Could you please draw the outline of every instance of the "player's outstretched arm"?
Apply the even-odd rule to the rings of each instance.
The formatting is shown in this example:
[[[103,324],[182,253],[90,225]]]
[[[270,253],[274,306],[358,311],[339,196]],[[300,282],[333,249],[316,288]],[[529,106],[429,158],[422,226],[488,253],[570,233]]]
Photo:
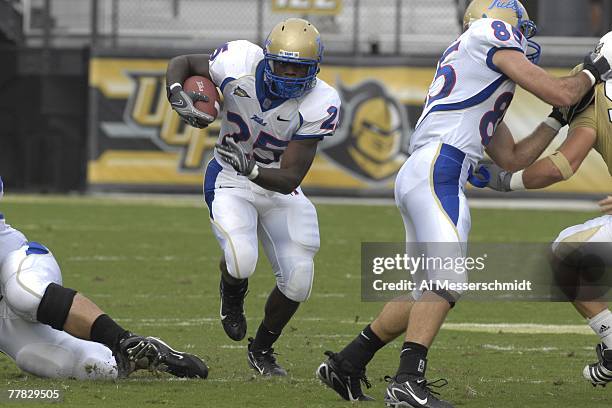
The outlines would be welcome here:
[[[610,68],[604,57],[590,65],[585,62],[585,69],[575,75],[563,77],[556,77],[549,74],[544,70],[531,62],[521,53],[515,50],[502,50],[494,54],[493,62],[502,72],[523,88],[549,104],[557,107],[574,105],[579,102],[589,89],[597,82],[601,82],[601,76],[609,72]]]
[[[486,149],[487,153],[495,163],[505,170],[512,172],[521,170],[533,163],[545,150],[557,134],[561,124],[555,125],[551,125],[544,122],[537,127],[532,134],[516,143],[507,125],[502,121],[497,127],[494,135]],[[554,120],[549,118],[547,121]]]
[[[483,174],[482,166],[490,176],[487,186],[492,189],[503,192],[530,189],[540,189],[570,178],[580,166],[596,142],[596,133],[594,129],[587,127],[577,127],[572,129],[566,140],[556,153],[539,160],[523,170],[514,173],[505,170],[494,164],[483,164],[476,170]],[[602,211],[606,211],[601,203]]]
[[[577,127],[572,130],[565,141],[554,155],[540,159],[532,165],[526,168],[521,175],[523,184],[526,189],[538,189],[546,187],[568,178],[576,172],[596,142],[596,133],[594,129],[586,127]]]
[[[319,140],[315,139],[295,140],[290,142],[282,156],[280,168],[276,169],[270,168],[260,168],[255,162],[252,156],[247,155],[241,147],[230,138],[227,138],[223,144],[217,144],[216,148],[222,159],[229,164],[233,166],[238,173],[247,177],[253,182],[268,190],[279,192],[283,194],[290,194],[299,186],[309,169],[315,157]]]

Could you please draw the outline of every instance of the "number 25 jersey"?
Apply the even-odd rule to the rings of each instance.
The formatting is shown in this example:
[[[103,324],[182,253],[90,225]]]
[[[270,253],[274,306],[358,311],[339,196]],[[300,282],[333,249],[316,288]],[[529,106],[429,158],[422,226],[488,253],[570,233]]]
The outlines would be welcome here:
[[[434,80],[430,86],[423,111],[411,138],[410,147],[411,153],[429,142],[443,142],[463,151],[474,166],[483,156],[484,148],[490,141],[498,124],[502,121],[514,95],[515,83],[499,70],[493,63],[493,57],[497,51],[510,49],[526,53],[527,41],[520,31],[503,21],[487,18],[483,18],[473,22],[468,30],[461,35],[443,54],[438,64]]]
[[[209,70],[212,81],[221,89],[224,99],[221,115],[220,144],[224,138],[231,137],[248,153],[252,155],[261,167],[278,168],[284,151],[292,140],[316,139],[320,140],[333,134],[338,123],[340,110],[340,100],[337,91],[319,78],[314,88],[299,98],[287,99],[270,98],[266,90],[267,86],[264,81],[264,58],[262,48],[245,40],[231,41],[217,49],[210,57]],[[241,176],[236,176],[235,170],[215,154],[216,160],[223,168],[223,173],[237,182],[247,180]]]

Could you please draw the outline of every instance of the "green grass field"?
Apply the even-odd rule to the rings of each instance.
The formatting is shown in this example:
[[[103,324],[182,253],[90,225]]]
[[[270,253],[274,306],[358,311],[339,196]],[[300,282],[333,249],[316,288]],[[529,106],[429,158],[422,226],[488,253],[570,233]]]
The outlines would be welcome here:
[[[86,294],[128,329],[142,334],[159,336],[177,348],[201,355],[211,367],[209,379],[202,381],[185,381],[143,373],[119,382],[89,382],[41,380],[20,372],[9,358],[0,355],[0,389],[21,388],[64,389],[63,406],[177,406],[346,407],[350,405],[322,386],[313,376],[325,350],[337,351],[355,336],[362,327],[375,317],[382,304],[360,302],[360,242],[365,241],[402,241],[404,232],[400,217],[395,207],[318,205],[322,247],[316,259],[315,285],[310,300],[301,308],[276,345],[279,361],[291,374],[285,379],[256,378],[246,362],[246,340],[237,344],[226,337],[218,320],[218,246],[211,232],[205,207],[188,200],[126,200],[86,198],[36,198],[7,196],[0,206],[8,221],[25,233],[29,239],[45,243],[54,253],[63,269],[64,284]],[[489,333],[442,329],[429,355],[428,378],[446,377],[450,384],[441,390],[443,397],[461,407],[612,407],[611,389],[593,388],[580,377],[583,366],[594,359],[595,335],[573,334],[516,334],[500,331]],[[564,227],[592,218],[595,213],[492,210],[472,210],[472,240],[484,242],[549,241]],[[447,320],[453,323],[534,323],[556,325],[581,325],[582,320],[569,304],[466,302],[458,304]],[[274,282],[267,260],[262,254],[246,301],[249,335],[253,335],[262,316],[264,301]],[[382,406],[385,375],[395,374],[400,339],[380,351],[367,370],[373,386],[368,392],[379,400],[367,406]]]

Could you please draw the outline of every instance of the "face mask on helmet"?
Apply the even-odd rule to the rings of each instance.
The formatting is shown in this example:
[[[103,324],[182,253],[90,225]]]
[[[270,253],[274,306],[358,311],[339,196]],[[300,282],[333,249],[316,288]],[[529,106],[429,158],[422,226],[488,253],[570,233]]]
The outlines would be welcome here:
[[[536,42],[530,39],[537,34],[537,27],[535,23],[527,17],[528,18],[524,19],[523,7],[519,5],[518,1],[514,0],[514,6],[518,20],[517,27],[525,37],[528,43],[527,49],[526,56],[531,62],[537,65],[539,61],[541,54],[541,46]]]
[[[316,76],[319,70],[319,61],[311,59],[299,58],[284,55],[272,54],[264,51],[265,64],[264,69],[264,80],[270,92],[275,96],[286,99],[300,97],[313,88],[316,84]],[[293,65],[293,69],[288,69],[288,71],[293,73],[306,74],[301,76],[293,75],[287,75],[284,68]]]
[[[323,49],[318,30],[306,20],[297,18],[290,18],[281,22],[274,27],[266,40],[264,48],[264,80],[271,94],[286,99],[300,97],[316,86],[316,76],[319,70]]]

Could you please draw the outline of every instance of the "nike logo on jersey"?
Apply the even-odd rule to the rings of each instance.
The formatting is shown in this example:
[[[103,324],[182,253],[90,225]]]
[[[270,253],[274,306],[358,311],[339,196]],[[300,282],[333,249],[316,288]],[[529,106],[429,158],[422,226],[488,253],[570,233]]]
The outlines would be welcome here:
[[[238,86],[234,89],[233,94],[239,97],[243,97],[250,98],[249,94],[243,89],[240,87]]]
[[[263,126],[266,126],[267,124],[264,120],[256,115],[254,115],[250,118],[253,120]]]
[[[183,100],[180,100],[172,102],[172,105],[177,106],[179,107],[184,105],[184,101]]]
[[[281,115],[278,115],[277,118],[278,121],[286,122],[290,122],[290,119],[284,119],[279,116]]]

